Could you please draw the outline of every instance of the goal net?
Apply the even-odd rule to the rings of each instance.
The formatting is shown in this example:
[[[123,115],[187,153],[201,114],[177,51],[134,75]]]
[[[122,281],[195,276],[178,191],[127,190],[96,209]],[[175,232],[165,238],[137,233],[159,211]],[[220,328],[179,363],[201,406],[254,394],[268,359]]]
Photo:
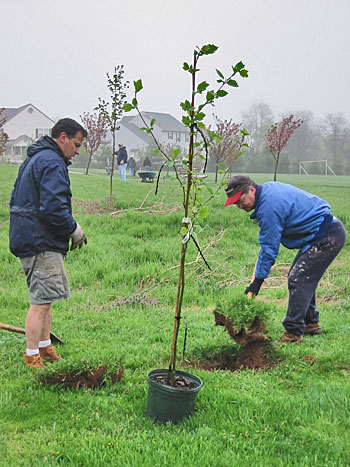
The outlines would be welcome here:
[[[329,165],[327,160],[309,160],[307,161],[300,161],[299,164],[299,175],[304,174],[308,175],[313,174],[330,175],[328,174],[336,175],[335,173]]]

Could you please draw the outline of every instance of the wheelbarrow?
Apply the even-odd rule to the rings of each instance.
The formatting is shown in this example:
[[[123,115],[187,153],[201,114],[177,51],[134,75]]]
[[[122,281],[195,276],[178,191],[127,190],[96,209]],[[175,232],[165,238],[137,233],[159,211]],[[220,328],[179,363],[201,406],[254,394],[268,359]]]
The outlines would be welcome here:
[[[154,172],[138,172],[139,177],[141,178],[141,182],[153,183],[154,181],[155,176],[156,178],[156,173]]]

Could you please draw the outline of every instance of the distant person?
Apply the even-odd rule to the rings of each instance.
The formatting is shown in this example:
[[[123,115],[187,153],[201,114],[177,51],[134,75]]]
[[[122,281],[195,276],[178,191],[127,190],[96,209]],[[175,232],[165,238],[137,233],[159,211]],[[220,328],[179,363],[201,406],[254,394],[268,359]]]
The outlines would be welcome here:
[[[147,157],[146,157],[143,163],[143,165],[144,171],[149,172],[151,169],[151,163],[149,158]]]
[[[122,144],[118,144],[119,149],[115,154],[117,157],[117,164],[119,169],[119,173],[122,180],[126,182],[126,173],[127,163],[128,157],[126,147]]]
[[[127,169],[129,170],[129,174],[132,178],[135,174],[135,168],[136,164],[135,160],[132,155],[128,160],[127,165]]]
[[[80,149],[87,132],[80,124],[68,117],[58,121],[51,130],[51,137],[45,135],[27,149],[27,157],[20,167],[11,197],[10,206],[10,251],[19,258],[26,277],[30,300],[30,305],[25,324],[26,338],[26,349],[24,356],[26,365],[33,368],[43,368],[43,360],[51,362],[61,359],[52,345],[50,340],[51,320],[51,303],[71,297],[63,261],[69,247],[69,240],[72,240],[70,250],[81,248],[88,241],[80,226],[72,216],[70,181],[67,168],[74,156],[80,154]]]
[[[303,335],[314,335],[321,334],[322,330],[319,324],[319,313],[316,308],[316,289],[319,282],[328,267],[343,247],[345,243],[346,234],[342,223],[330,213],[330,206],[326,201],[305,191],[288,184],[273,182],[268,182],[258,186],[248,176],[235,176],[229,179],[226,191],[227,197],[225,205],[235,204],[247,212],[254,211],[249,218],[257,219],[260,230],[259,235],[260,250],[255,271],[255,279],[246,289],[245,293],[251,292],[257,295],[264,280],[269,274],[271,267],[275,262],[281,244],[287,248],[299,250],[295,257],[288,274],[289,304],[283,323],[285,330],[278,342],[301,342]]]

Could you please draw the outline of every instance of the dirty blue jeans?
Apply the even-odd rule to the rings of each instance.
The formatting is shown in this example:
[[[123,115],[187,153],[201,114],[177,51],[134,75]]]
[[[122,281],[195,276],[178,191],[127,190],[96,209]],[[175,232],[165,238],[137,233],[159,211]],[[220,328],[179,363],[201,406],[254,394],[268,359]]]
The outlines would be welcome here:
[[[293,262],[288,274],[289,303],[285,319],[283,321],[283,326],[287,331],[296,335],[303,335],[305,330],[305,324],[318,323],[319,319],[319,313],[316,308],[316,289],[319,282],[328,267],[343,247],[345,243],[346,233],[342,224],[338,219],[329,226],[326,236],[316,244],[303,253],[300,249]]]

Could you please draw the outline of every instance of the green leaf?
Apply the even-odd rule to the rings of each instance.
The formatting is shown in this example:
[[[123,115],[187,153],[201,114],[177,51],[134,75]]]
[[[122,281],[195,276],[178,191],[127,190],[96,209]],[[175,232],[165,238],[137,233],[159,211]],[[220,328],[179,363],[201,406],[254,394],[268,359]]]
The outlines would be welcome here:
[[[134,106],[133,105],[129,103],[125,103],[123,107],[123,110],[126,112],[128,112],[132,110],[133,108],[134,110]]]
[[[212,44],[208,44],[204,46],[200,49],[200,55],[207,55],[215,53],[218,48],[216,45]]]
[[[186,71],[190,70],[189,69],[189,64],[186,62],[184,62],[183,65],[183,69]]]
[[[225,170],[225,167],[223,163],[218,163],[217,165],[221,170]]]
[[[204,123],[199,121],[198,120],[197,127],[202,129],[205,130],[205,128],[206,128]]]
[[[192,107],[190,102],[187,99],[185,102],[181,102],[180,104],[181,108],[185,111],[188,111],[193,110],[193,107]]]
[[[206,188],[211,195],[213,195],[214,192],[212,188],[208,186],[206,186]]]
[[[248,70],[244,69],[240,71],[240,76],[244,78],[248,78]]]
[[[227,84],[230,86],[235,87],[239,87],[239,86],[236,80],[229,79],[231,80],[228,80]]]
[[[173,156],[172,160],[174,161],[179,155],[181,151],[181,148],[179,147],[177,148],[175,148],[172,150]]]
[[[199,121],[204,119],[205,117],[205,113],[201,112],[198,112],[195,116],[195,120]]]
[[[140,79],[136,81],[134,81],[134,88],[136,93],[142,90],[143,87],[142,80]]]
[[[245,68],[245,66],[243,62],[241,61],[237,63],[233,68],[234,71],[238,71],[238,72],[243,69]]]
[[[153,127],[155,122],[155,118],[153,118],[150,123],[150,127]]]
[[[220,91],[219,89],[216,93],[216,97],[225,97],[228,93],[228,92],[222,89]]]
[[[204,81],[199,84],[198,84],[197,88],[197,92],[200,93],[201,93],[206,90],[209,86],[209,85],[210,84],[205,81]]]
[[[224,79],[224,75],[222,74],[220,70],[216,69],[217,74],[221,77],[220,78]]]
[[[208,91],[206,95],[206,99],[208,102],[212,102],[214,100],[215,96],[215,92],[213,91]]]
[[[209,216],[209,210],[208,206],[203,206],[199,211],[198,216],[201,218],[205,218]]]
[[[185,126],[189,127],[191,124],[191,119],[187,116],[183,116],[182,118],[182,122]]]
[[[247,130],[243,129],[240,130],[240,131],[242,135],[247,136],[249,136],[249,134]]]
[[[133,98],[132,100],[132,104],[135,108],[138,104],[138,103],[136,98]]]
[[[183,226],[182,228],[181,226],[180,233],[184,238],[187,234],[188,232],[188,229],[187,228]]]

